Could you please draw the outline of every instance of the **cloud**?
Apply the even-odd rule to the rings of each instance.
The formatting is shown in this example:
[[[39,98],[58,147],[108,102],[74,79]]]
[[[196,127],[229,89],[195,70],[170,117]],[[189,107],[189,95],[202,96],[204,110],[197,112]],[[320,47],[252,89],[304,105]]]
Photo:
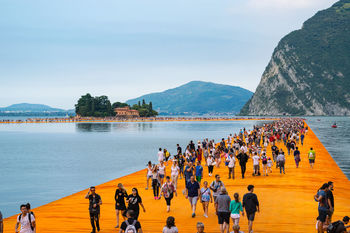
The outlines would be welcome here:
[[[309,8],[317,6],[321,6],[325,4],[331,4],[335,2],[335,0],[248,0],[248,6],[252,8],[262,9],[264,8],[285,9],[298,9]]]

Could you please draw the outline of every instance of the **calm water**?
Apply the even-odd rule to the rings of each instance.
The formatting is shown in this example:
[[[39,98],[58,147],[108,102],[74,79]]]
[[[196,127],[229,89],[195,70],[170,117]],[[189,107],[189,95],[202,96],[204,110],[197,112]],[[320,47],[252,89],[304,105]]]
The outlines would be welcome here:
[[[173,155],[177,142],[183,147],[192,139],[213,138],[217,141],[221,138],[244,127],[250,128],[258,122],[252,121],[236,121],[232,122],[163,122],[141,123],[90,123],[68,124],[18,124],[0,125],[0,175],[1,179],[0,208],[6,217],[17,213],[19,204],[29,202],[35,207],[79,191],[92,185],[96,185],[144,168],[146,163],[150,160],[156,161],[156,154],[159,147],[166,147]],[[348,151],[350,151],[350,136],[348,131],[350,124],[350,118],[336,118],[339,128],[335,129],[330,128],[335,118],[322,118],[320,122],[315,118],[310,118],[308,122],[317,135],[334,157],[343,170],[349,177],[350,159]]]

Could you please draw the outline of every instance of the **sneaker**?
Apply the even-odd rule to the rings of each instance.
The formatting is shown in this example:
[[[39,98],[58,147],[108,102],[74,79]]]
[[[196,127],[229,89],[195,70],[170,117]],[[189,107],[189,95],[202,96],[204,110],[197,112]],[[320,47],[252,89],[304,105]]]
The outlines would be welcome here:
[[[208,215],[204,214],[204,217],[207,218],[208,218]]]
[[[195,213],[193,213],[192,216],[193,219],[195,217]]]
[[[119,228],[119,225],[118,225],[116,226],[115,227],[115,228]]]
[[[148,187],[146,187],[145,190],[148,190]]]

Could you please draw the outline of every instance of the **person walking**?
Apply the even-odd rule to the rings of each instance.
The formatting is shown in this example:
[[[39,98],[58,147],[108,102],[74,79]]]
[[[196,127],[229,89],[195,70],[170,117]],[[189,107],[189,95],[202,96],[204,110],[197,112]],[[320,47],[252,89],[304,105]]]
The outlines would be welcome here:
[[[135,218],[135,212],[132,210],[128,210],[126,213],[127,220],[126,220],[122,223],[120,228],[119,233],[130,233],[128,232],[137,233],[141,233],[143,232],[141,226],[140,222],[136,219]]]
[[[225,187],[224,187],[219,191],[221,191],[219,195],[217,197],[215,201],[215,203],[216,213],[218,217],[218,221],[220,228],[220,233],[229,233],[230,217],[230,207],[231,199],[228,194]]]
[[[158,166],[158,171],[159,175],[160,185],[161,186],[163,185],[165,176],[166,176],[166,166],[165,166],[163,161],[162,160]]]
[[[198,182],[196,182],[194,176],[192,175],[189,182],[187,183],[186,188],[186,192],[185,196],[187,200],[188,199],[191,205],[192,214],[192,218],[196,217],[195,216],[196,206],[198,199],[198,198],[200,195],[200,187]]]
[[[36,221],[34,215],[28,212],[26,205],[22,204],[20,207],[21,213],[22,214],[18,215],[16,224],[15,228],[15,232],[18,233],[34,233],[34,230],[36,226]],[[18,229],[20,225],[20,230],[18,230]],[[3,228],[2,229],[3,231]]]
[[[175,192],[176,197],[177,195],[177,194],[175,186],[173,182],[174,181],[171,181],[169,176],[166,177],[166,181],[163,185],[161,189],[161,193],[159,199],[160,199],[162,195],[162,193],[166,201],[167,208],[167,212],[170,212],[170,207],[172,198],[173,198]]]
[[[312,147],[311,147],[308,153],[308,156],[310,167],[313,169],[315,163],[316,153],[313,149]]]
[[[161,161],[164,161],[164,151],[163,153],[162,148],[159,148],[158,155],[157,153],[158,159],[159,164]]]
[[[175,188],[176,189],[177,189],[177,185],[179,173],[180,173],[180,169],[178,165],[177,161],[174,161],[171,168],[171,180],[173,181]]]
[[[329,186],[327,192],[326,190],[326,195],[328,200],[329,210],[328,216],[329,220],[329,222],[332,222],[332,218],[334,211],[334,197],[333,193],[334,187],[334,183],[331,181],[329,181],[328,184]]]
[[[255,218],[255,214],[256,212],[260,212],[259,203],[258,199],[256,194],[252,193],[254,192],[254,186],[252,185],[248,185],[247,190],[248,188],[248,193],[247,193],[243,196],[243,200],[242,207],[245,209],[247,218],[248,218],[248,233],[252,233],[253,231],[253,222]]]
[[[133,217],[136,221],[137,220],[139,216],[139,210],[140,206],[143,208],[143,212],[146,212],[145,208],[142,202],[142,199],[139,194],[137,188],[133,188],[132,190],[132,194],[131,194],[127,197],[126,202],[128,203],[128,207],[127,210],[133,210],[134,214]]]
[[[197,181],[200,185],[201,183],[201,182],[203,175],[203,166],[202,166],[200,161],[197,161],[196,172],[195,170],[196,178]]]
[[[277,157],[277,159],[276,159],[278,163],[278,165],[280,169],[280,174],[282,174],[282,170],[284,175],[285,173],[285,159],[284,152],[281,152]]]
[[[149,188],[149,180],[152,179],[152,170],[153,168],[152,163],[150,160],[147,165],[147,173],[146,175],[147,185],[145,189],[148,190]]]
[[[262,162],[263,174],[264,176],[268,176],[268,159],[266,155],[266,154],[265,150],[262,154],[261,158]]]
[[[166,221],[166,226],[163,228],[162,233],[178,233],[178,230],[176,226],[175,225],[175,218],[171,216],[169,216]]]
[[[121,214],[125,221],[125,216],[124,218],[123,213],[126,209],[125,198],[129,197],[128,196],[126,190],[123,186],[121,182],[120,184],[119,182],[118,187],[115,192],[115,198],[114,196],[115,202],[116,216],[117,224],[115,228],[119,228],[119,215]]]
[[[296,149],[294,152],[294,158],[296,166],[297,169],[299,166],[299,164],[301,160],[300,156],[300,152],[297,146]]]
[[[235,161],[235,156],[232,148],[231,148],[226,159],[227,164],[228,163],[227,167],[228,165],[228,179],[231,179],[231,176],[233,180],[235,177],[234,173],[235,163],[236,159]]]
[[[220,175],[216,174],[215,176],[215,180],[211,183],[210,188],[213,192],[214,202],[216,201],[217,195],[218,197],[221,192],[221,189],[225,187],[223,183],[220,179]]]
[[[213,199],[210,188],[208,187],[208,183],[209,182],[205,181],[203,183],[204,186],[201,188],[200,193],[200,198],[203,208],[204,213],[204,217],[208,218],[208,215],[209,201],[212,203],[213,203]]]
[[[209,177],[213,176],[212,175],[215,163],[215,161],[212,155],[209,155],[208,159],[207,160],[208,169]]]
[[[158,200],[159,198],[159,192],[160,182],[160,178],[158,170],[158,166],[156,165],[154,165],[152,171],[152,185],[154,197],[155,200]]]
[[[230,204],[230,208],[231,216],[233,223],[234,226],[239,226],[240,214],[241,212],[243,217],[244,215],[243,208],[239,198],[239,194],[237,193],[233,194],[234,200],[232,200]]]
[[[322,185],[322,186],[314,197],[315,201],[319,202],[318,207],[318,212],[319,214],[317,218],[318,222],[317,228],[319,233],[323,233],[324,231],[323,227],[324,227],[326,222],[328,210],[327,207],[327,199],[326,192],[329,186],[328,183],[326,183]]]
[[[239,159],[239,163],[241,167],[242,180],[243,178],[244,180],[244,176],[246,171],[246,164],[248,161],[248,157],[249,159],[248,155],[241,150],[240,151],[238,155],[237,156],[238,161]]]
[[[97,228],[97,231],[100,231],[99,219],[100,217],[100,207],[102,204],[102,200],[100,196],[96,192],[96,190],[94,186],[93,186],[91,187],[90,187],[88,192],[85,197],[87,199],[89,199],[89,208],[90,220],[92,228],[92,233],[95,233]]]
[[[254,152],[254,154],[252,158],[253,160],[253,167],[254,171],[253,176],[259,176],[259,164],[260,158],[257,153],[258,152]]]

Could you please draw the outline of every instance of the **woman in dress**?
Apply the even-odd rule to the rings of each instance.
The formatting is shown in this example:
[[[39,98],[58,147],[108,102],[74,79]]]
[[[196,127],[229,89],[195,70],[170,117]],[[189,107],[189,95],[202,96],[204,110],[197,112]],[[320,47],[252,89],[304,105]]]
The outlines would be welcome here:
[[[116,214],[117,224],[115,228],[119,228],[119,212],[122,215],[125,210],[126,210],[125,199],[126,198],[128,197],[126,190],[121,183],[119,183],[115,193],[115,204]],[[123,217],[125,221],[125,217],[123,215]]]
[[[177,161],[173,161],[173,163],[171,169],[171,179],[173,182],[176,190],[177,187],[178,175],[179,177],[180,169],[178,165],[177,166]]]

